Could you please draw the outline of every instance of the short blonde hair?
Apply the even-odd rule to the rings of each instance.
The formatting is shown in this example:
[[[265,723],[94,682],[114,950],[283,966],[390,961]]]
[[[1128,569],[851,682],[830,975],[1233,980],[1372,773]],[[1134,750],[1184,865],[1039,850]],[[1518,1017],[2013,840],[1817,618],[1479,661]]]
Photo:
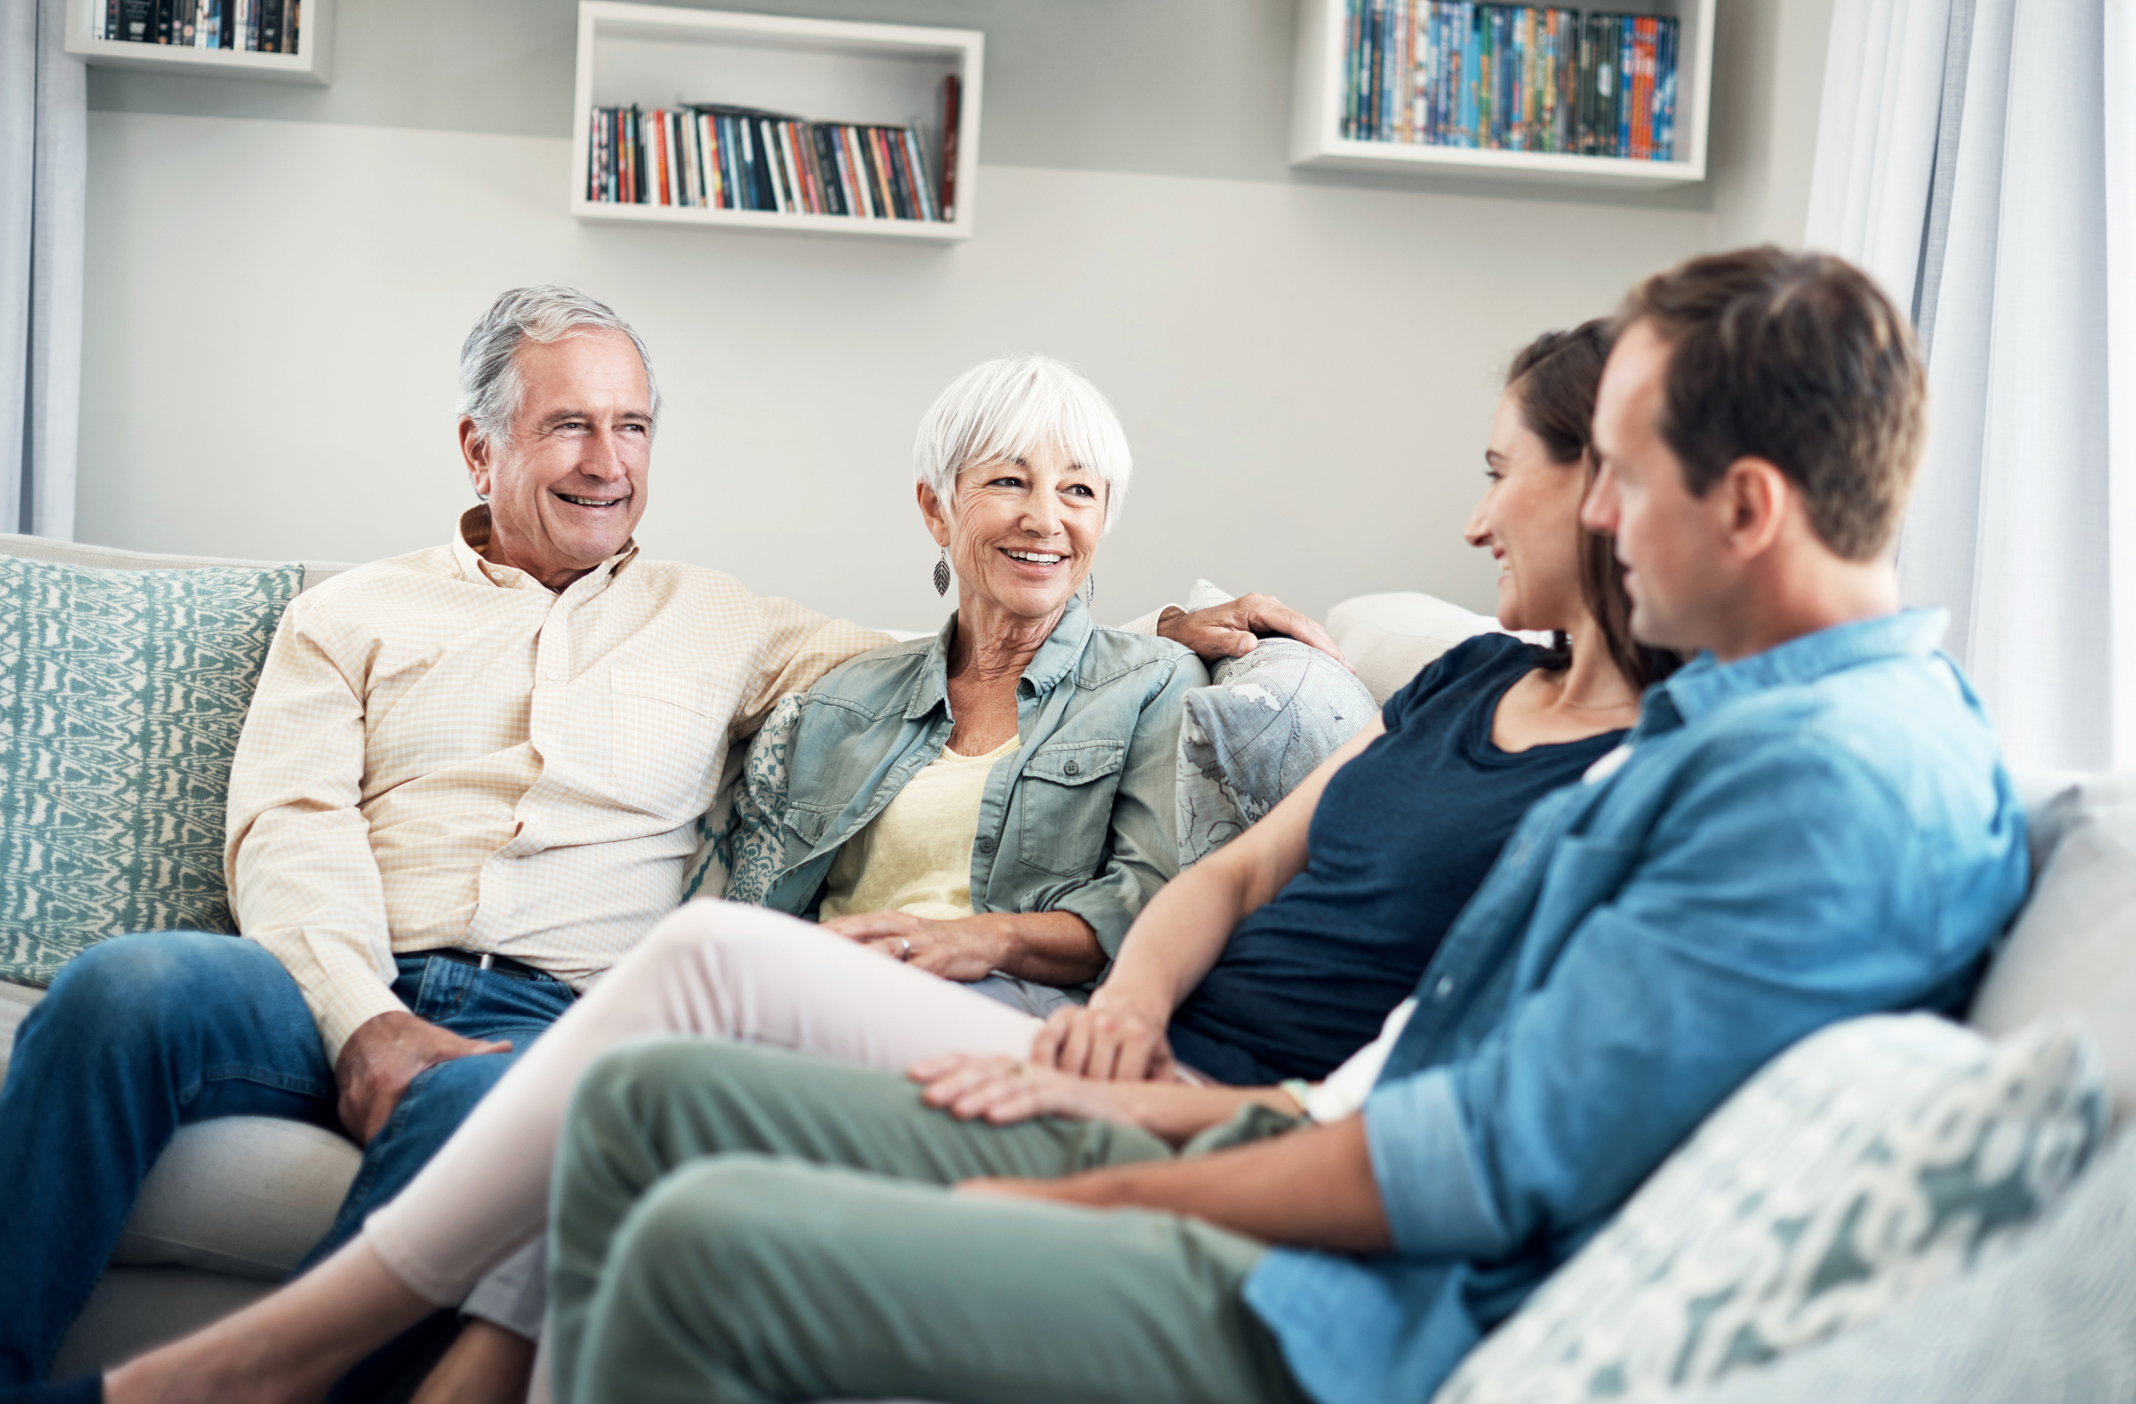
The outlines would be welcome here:
[[[1087,379],[1053,358],[1028,353],[984,362],[964,372],[939,395],[920,423],[913,448],[916,480],[929,486],[946,506],[952,500],[958,474],[971,464],[1017,460],[1046,447],[1055,447],[1081,468],[1096,474],[1106,486],[1105,531],[1112,527],[1129,485],[1133,465],[1124,430],[1108,401]]]

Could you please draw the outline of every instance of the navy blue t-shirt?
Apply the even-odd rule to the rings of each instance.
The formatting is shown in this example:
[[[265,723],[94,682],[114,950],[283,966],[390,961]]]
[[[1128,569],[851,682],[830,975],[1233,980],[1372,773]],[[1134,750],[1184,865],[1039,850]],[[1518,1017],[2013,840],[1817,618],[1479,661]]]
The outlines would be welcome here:
[[[1320,1079],[1377,1035],[1387,1014],[1411,992],[1456,916],[1479,886],[1522,815],[1540,796],[1571,782],[1622,739],[1622,730],[1509,754],[1490,740],[1496,707],[1505,691],[1545,660],[1544,650],[1505,634],[1474,637],[1445,654],[1389,699],[1383,710],[1386,732],[1332,777],[1310,821],[1308,864],[1276,897],[1240,922],[1215,966],[1174,1015],[1168,1034],[1176,1057],[1206,1075],[1237,1085],[1266,1084],[1292,1077]]]

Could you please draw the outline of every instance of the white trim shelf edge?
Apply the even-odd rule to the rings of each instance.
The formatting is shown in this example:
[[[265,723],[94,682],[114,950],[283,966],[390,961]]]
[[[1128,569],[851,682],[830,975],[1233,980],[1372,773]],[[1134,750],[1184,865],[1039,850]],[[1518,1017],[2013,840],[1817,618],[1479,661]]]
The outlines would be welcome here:
[[[593,201],[575,195],[569,212],[578,219],[682,225],[717,225],[764,230],[859,236],[904,238],[924,242],[956,242],[972,237],[969,222],[962,217],[952,222],[869,218],[751,210],[681,207]]]

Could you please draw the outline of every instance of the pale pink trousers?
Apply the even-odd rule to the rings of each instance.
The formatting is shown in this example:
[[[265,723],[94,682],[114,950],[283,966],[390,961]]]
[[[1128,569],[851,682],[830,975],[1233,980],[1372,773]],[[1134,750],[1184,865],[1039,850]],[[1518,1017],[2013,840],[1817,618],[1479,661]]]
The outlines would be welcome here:
[[[926,1057],[965,1050],[1021,1056],[1028,1051],[1041,1021],[964,986],[935,977],[784,914],[724,902],[696,901],[678,910],[544,1033],[401,1194],[369,1217],[362,1235],[406,1287],[440,1306],[458,1305],[481,1277],[545,1229],[552,1164],[569,1097],[580,1074],[601,1052],[646,1035],[677,1034],[749,1041],[899,1071]]]

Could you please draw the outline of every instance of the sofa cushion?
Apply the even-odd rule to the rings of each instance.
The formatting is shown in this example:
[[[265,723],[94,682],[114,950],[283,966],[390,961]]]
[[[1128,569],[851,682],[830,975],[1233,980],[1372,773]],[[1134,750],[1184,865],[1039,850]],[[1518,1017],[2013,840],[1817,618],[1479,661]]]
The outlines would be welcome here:
[[[1375,703],[1357,678],[1328,655],[1291,639],[1269,638],[1243,657],[1220,662],[1213,671],[1214,685],[1186,692],[1177,759],[1177,816],[1181,866],[1192,864],[1254,823],[1373,716]]]
[[[153,1167],[110,1261],[125,1266],[178,1265],[267,1281],[281,1281],[328,1231],[361,1162],[360,1150],[342,1135],[306,1123],[262,1117],[227,1117],[182,1127]]]
[[[1604,1228],[1512,1318],[1465,1359],[1434,1404],[1546,1404],[1587,1399],[1652,1400],[1717,1379],[1881,1316],[1970,1266],[1986,1246],[2015,1233],[2074,1179],[2104,1131],[2104,1093],[2090,1038],[2075,1020],[2050,1020],[1995,1044],[1963,1026],[1920,1014],[1853,1019],[1812,1035],[1769,1064],[1713,1114]]]
[[[42,989],[0,979],[0,1086],[4,1086],[7,1070],[10,1063],[15,1032],[32,1007],[44,996]]]
[[[1990,1034],[2002,1034],[2048,1014],[2073,1013],[2084,1019],[2098,1042],[2119,1121],[2126,1123],[2136,1111],[2136,772],[2090,778],[2068,786],[2032,812],[2031,837],[2035,868],[2031,895],[1990,968],[1972,1009],[1971,1022]]]
[[[266,569],[278,566],[281,562],[142,552],[56,540],[46,537],[0,533],[0,557],[48,561],[100,569],[137,571],[224,567]],[[301,589],[308,590],[353,567],[343,562],[303,561]]]
[[[302,582],[302,566],[115,571],[11,557],[0,559],[0,979],[46,984],[65,961],[99,939],[124,932],[183,928],[231,932],[222,863],[228,771],[241,724],[280,613]]]
[[[1426,594],[1404,592],[1355,597],[1336,605],[1327,616],[1327,629],[1376,703],[1381,705],[1425,667],[1455,645],[1479,633],[1501,631],[1497,621]]]

